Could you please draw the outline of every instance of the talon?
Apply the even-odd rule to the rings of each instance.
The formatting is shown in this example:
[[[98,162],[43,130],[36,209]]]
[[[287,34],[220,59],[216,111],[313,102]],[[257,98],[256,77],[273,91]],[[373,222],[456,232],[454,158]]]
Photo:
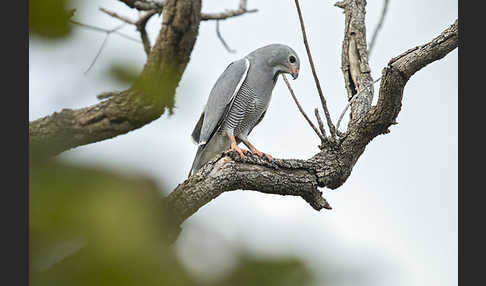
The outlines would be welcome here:
[[[263,157],[263,153],[257,150],[254,150],[250,152],[256,155],[261,158]]]
[[[268,161],[272,162],[273,161],[273,157],[270,155],[265,153],[264,155],[265,155],[268,160]]]
[[[236,143],[232,143],[231,146],[230,152],[231,151],[235,151],[239,154],[241,159],[243,159],[245,155],[245,153],[247,153],[247,150],[242,149],[238,147]],[[245,150],[246,152],[244,152]]]
[[[256,148],[252,147],[251,146],[250,151],[252,154],[256,154],[258,157],[262,158],[263,154],[263,153],[257,150]]]

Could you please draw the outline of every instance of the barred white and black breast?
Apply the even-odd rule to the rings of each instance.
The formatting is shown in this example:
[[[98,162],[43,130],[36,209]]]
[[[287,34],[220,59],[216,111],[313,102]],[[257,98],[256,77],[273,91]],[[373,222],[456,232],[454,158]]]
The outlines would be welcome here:
[[[245,138],[259,121],[267,106],[267,103],[262,100],[248,84],[245,80],[242,85],[235,98],[233,103],[224,120],[221,131],[232,129],[235,137],[241,137]]]

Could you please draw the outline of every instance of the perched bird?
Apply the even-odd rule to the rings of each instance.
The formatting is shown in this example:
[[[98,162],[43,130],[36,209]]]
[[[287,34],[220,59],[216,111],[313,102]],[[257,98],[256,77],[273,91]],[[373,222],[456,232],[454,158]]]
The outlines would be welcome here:
[[[272,91],[280,73],[290,73],[294,79],[298,78],[300,63],[299,59],[294,49],[282,44],[271,44],[253,51],[243,58],[229,64],[224,72],[220,75],[211,91],[206,105],[192,133],[192,138],[198,146],[197,152],[190,171],[189,176],[193,174],[212,158],[226,150],[237,151],[242,159],[249,151],[239,148],[238,143],[243,142],[253,154],[263,157],[263,153],[259,151],[249,142],[247,137],[253,129],[263,118],[270,102]],[[268,159],[272,160],[271,156],[265,154]]]

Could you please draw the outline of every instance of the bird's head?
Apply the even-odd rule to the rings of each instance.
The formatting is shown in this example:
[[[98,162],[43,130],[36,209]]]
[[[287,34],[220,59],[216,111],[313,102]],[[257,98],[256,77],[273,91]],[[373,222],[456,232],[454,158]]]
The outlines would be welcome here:
[[[261,48],[256,51],[265,58],[267,63],[273,70],[275,76],[281,73],[287,73],[291,75],[295,80],[298,76],[300,67],[300,62],[299,58],[297,54],[293,49],[286,45],[280,44],[271,44]]]

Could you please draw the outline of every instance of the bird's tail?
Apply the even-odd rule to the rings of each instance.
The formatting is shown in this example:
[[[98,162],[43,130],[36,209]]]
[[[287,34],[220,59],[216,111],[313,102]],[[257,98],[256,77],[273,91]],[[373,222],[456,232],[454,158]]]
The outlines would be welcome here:
[[[218,136],[214,136],[205,144],[198,145],[197,152],[190,171],[189,176],[193,175],[195,173],[205,164],[219,154],[226,150],[230,148],[231,143],[228,136],[222,136],[216,135]]]
[[[204,150],[205,145],[199,145],[193,162],[190,170],[188,176],[189,177],[195,173],[201,166],[201,156]]]

